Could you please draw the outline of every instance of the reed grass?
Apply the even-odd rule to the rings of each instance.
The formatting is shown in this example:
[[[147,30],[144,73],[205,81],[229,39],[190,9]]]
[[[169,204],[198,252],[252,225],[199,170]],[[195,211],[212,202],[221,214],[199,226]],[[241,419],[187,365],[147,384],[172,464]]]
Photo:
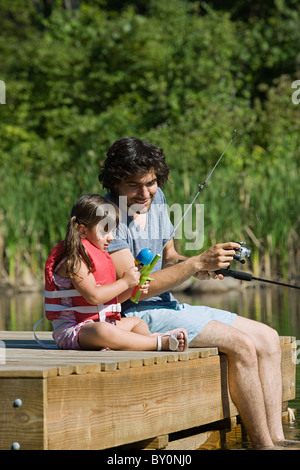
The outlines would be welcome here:
[[[266,165],[258,170],[255,165],[237,170],[233,165],[224,165],[218,169],[198,198],[197,203],[204,204],[205,233],[203,250],[216,243],[227,241],[246,241],[248,247],[252,249],[252,256],[244,269],[252,271],[254,275],[259,277],[263,274],[278,279],[290,280],[299,278],[300,251],[299,228],[300,224],[299,205],[300,183],[298,176],[297,162],[290,157],[270,167]],[[3,190],[0,205],[0,245],[1,281],[16,286],[42,281],[44,263],[51,249],[64,237],[67,223],[72,205],[77,198],[87,192],[95,192],[104,193],[97,180],[98,168],[98,158],[96,153],[85,167],[83,163],[87,161],[87,154],[82,152],[75,167],[72,162],[59,172],[50,167],[42,171],[16,172],[14,165],[6,167],[1,173]],[[208,175],[210,162],[205,170],[201,169],[201,180],[198,169],[188,168],[188,163],[178,157],[172,164],[171,182],[164,188],[169,205],[175,203],[186,204],[190,202],[198,189],[198,184],[204,180],[203,174]],[[176,243],[182,252],[189,254],[185,250],[187,240],[183,238]]]
[[[252,256],[245,268],[252,271],[255,276],[265,275],[274,279],[282,279],[287,280],[300,278],[299,268],[300,264],[300,218],[299,207],[300,181],[298,175],[297,161],[292,158],[280,160],[280,164],[259,169],[254,166],[237,173],[235,168],[227,167],[221,169],[213,175],[213,179],[201,193],[197,203],[204,203],[205,209],[205,235],[204,250],[212,244],[228,241],[246,241],[247,245],[252,251]],[[179,172],[174,177],[172,195],[176,192],[178,198],[180,197],[186,201],[186,188],[190,187],[190,193],[196,193],[200,180],[196,181],[195,176],[190,174],[189,185],[183,181]],[[182,240],[181,247],[183,251],[186,240]]]

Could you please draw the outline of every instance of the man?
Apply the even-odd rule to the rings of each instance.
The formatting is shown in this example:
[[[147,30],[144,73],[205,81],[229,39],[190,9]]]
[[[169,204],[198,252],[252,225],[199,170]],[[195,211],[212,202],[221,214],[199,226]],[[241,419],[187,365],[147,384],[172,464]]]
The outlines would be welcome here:
[[[162,260],[158,262],[153,271],[148,295],[141,296],[140,301],[137,305],[127,300],[123,306],[123,315],[128,316],[138,316],[146,321],[151,331],[162,332],[179,327],[187,328],[189,336],[189,347],[216,347],[228,356],[228,380],[231,397],[239,412],[253,445],[257,447],[273,447],[284,440],[281,416],[281,393],[282,389],[281,376],[281,349],[277,333],[266,325],[241,317],[229,312],[201,306],[180,305],[169,290],[193,276],[203,279],[207,277],[217,277],[214,271],[229,266],[239,245],[232,242],[215,245],[202,253],[188,258],[181,255],[175,250],[173,238],[169,239],[172,233],[172,226],[167,213],[164,195],[161,188],[167,180],[169,172],[162,149],[135,138],[126,138],[116,141],[108,150],[106,159],[99,175],[99,180],[109,192],[108,197],[118,204],[123,212],[118,234],[109,246],[109,250],[115,265],[118,276],[133,265],[135,258],[142,248],[151,248],[155,253],[162,253]]]

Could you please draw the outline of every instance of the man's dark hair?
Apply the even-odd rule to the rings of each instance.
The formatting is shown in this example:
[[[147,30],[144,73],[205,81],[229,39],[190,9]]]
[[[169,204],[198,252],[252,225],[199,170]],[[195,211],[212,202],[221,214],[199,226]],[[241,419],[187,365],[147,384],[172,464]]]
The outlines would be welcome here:
[[[107,151],[107,157],[100,169],[99,180],[106,189],[112,194],[116,194],[115,188],[120,182],[124,181],[131,176],[148,172],[154,169],[158,182],[158,186],[163,186],[168,179],[169,169],[165,162],[165,157],[162,149],[147,142],[133,137],[127,137],[116,141]]]

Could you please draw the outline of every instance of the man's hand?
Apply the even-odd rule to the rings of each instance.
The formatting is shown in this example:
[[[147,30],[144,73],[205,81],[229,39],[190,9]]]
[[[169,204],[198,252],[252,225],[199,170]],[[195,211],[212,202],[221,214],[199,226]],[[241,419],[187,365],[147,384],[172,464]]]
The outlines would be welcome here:
[[[214,271],[230,266],[230,262],[232,261],[235,254],[235,249],[240,249],[240,244],[233,242],[218,244],[211,247],[201,254],[194,257],[199,259],[194,260],[199,264],[200,268],[194,275],[197,279],[203,280],[212,278],[215,279],[219,278],[223,280],[223,275],[217,275]]]
[[[198,271],[194,276],[196,279],[201,280],[218,279],[223,279],[224,277],[224,276],[220,274],[218,275],[213,271]]]

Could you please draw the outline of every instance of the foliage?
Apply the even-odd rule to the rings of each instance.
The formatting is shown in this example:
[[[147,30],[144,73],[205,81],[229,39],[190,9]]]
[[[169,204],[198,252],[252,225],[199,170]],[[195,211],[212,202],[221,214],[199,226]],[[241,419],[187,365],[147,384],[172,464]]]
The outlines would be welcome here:
[[[252,244],[260,247],[272,245],[274,253],[280,257],[287,256],[288,239],[299,247],[299,152],[300,135],[297,130],[299,107],[291,102],[291,84],[299,75],[299,56],[297,46],[300,6],[294,1],[266,2],[266,9],[257,2],[190,2],[186,0],[153,0],[142,2],[81,1],[81,8],[70,12],[54,2],[45,2],[52,7],[46,11],[35,7],[43,2],[29,2],[25,10],[21,1],[2,0],[0,10],[3,25],[0,46],[2,69],[0,78],[6,82],[7,105],[1,107],[0,148],[0,177],[2,183],[0,241],[0,256],[12,282],[23,275],[28,266],[35,276],[41,276],[41,267],[50,248],[63,237],[70,209],[74,201],[85,192],[102,192],[97,179],[98,167],[111,143],[122,136],[132,135],[151,141],[164,148],[171,170],[171,181],[165,188],[169,202],[189,202],[225,147],[236,127],[238,135],[198,202],[205,204],[205,248],[214,242],[250,236]]]

